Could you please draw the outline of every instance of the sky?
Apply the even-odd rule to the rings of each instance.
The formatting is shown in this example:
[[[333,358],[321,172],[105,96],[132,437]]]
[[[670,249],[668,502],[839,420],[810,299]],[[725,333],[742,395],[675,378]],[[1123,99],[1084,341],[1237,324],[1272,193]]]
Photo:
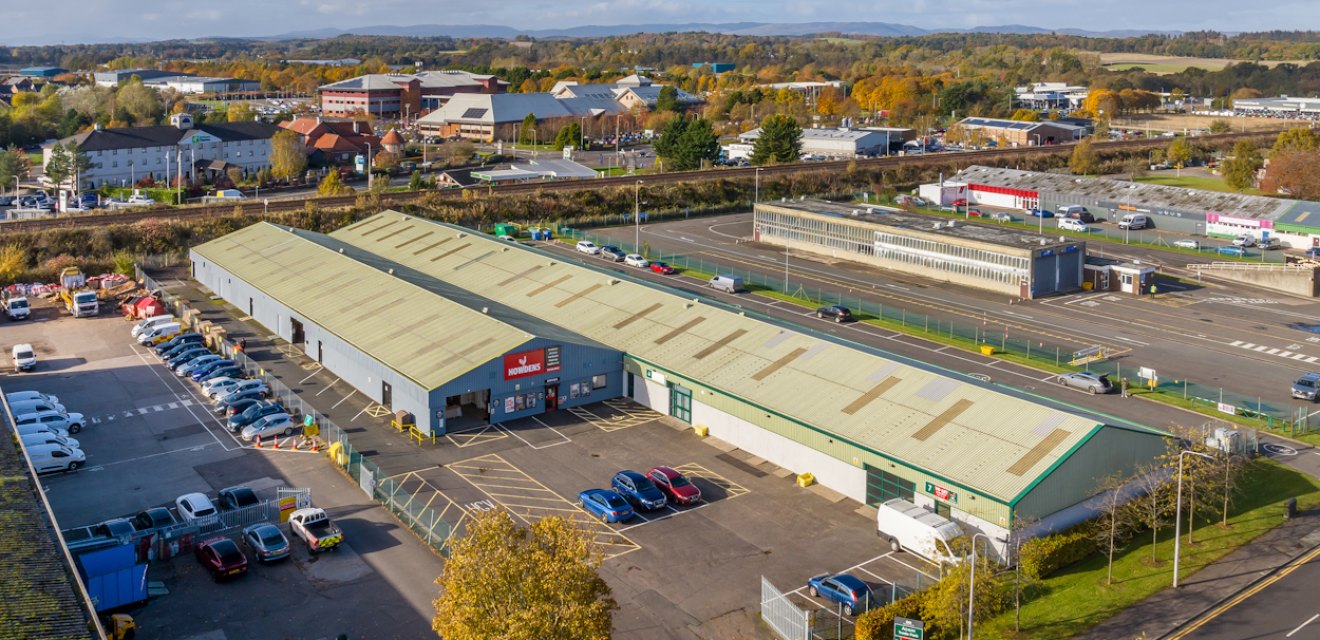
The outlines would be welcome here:
[[[913,25],[929,29],[1017,24],[1048,28],[1080,28],[1098,31],[1121,29],[1196,31],[1320,30],[1320,4],[1313,0],[1282,0],[1258,4],[1236,0],[1049,0],[877,0],[849,3],[802,0],[595,0],[511,0],[479,5],[484,11],[474,13],[472,4],[450,0],[226,0],[219,3],[169,0],[46,0],[39,2],[8,0],[0,5],[1,45],[103,42],[220,36],[266,36],[317,29],[377,25],[457,24],[487,24],[536,29],[592,25],[709,22],[883,22]]]

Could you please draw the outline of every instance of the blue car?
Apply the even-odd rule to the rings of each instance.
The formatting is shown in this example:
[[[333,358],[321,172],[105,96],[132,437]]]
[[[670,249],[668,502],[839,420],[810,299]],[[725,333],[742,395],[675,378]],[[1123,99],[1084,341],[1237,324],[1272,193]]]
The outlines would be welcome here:
[[[204,339],[201,335],[194,336],[180,336],[176,338],[178,342],[163,349],[157,346],[157,355],[163,358],[167,358],[187,350],[198,347],[203,347],[202,343]]]
[[[590,489],[579,493],[579,506],[588,512],[598,517],[604,522],[621,522],[632,518],[634,514],[633,507],[618,493],[612,490],[604,489]]]
[[[1026,212],[1027,215],[1033,217],[1049,218],[1053,218],[1054,216],[1053,212],[1043,209],[1027,209]]]
[[[195,344],[203,342],[205,338],[201,334],[193,332],[182,333],[154,347],[155,352],[159,355],[186,344]]]
[[[204,383],[210,380],[223,377],[238,378],[244,377],[245,371],[240,365],[232,364],[214,368],[197,380],[197,382]]]
[[[1313,247],[1307,249],[1304,253],[1305,256],[1314,259],[1320,259],[1320,247]]]
[[[1243,247],[1232,245],[1218,247],[1218,253],[1222,255],[1229,255],[1241,257],[1248,255],[1247,250]]]
[[[811,595],[815,597],[821,597],[833,603],[841,604],[845,614],[849,615],[866,610],[873,600],[870,587],[864,582],[857,578],[847,574],[820,574],[809,579],[807,586]]]
[[[205,364],[223,359],[222,356],[211,353],[204,353],[193,358],[182,361],[174,367],[175,373],[181,377],[190,377],[192,373]]]
[[[232,360],[222,359],[206,363],[201,366],[196,368],[192,373],[191,378],[194,381],[200,381],[208,375],[212,371],[218,368],[235,364]]]
[[[169,355],[166,359],[166,363],[171,369],[175,369],[184,364],[202,356],[211,354],[208,348],[202,345],[190,345],[189,347],[173,354]]]
[[[652,510],[662,508],[666,505],[667,501],[666,497],[654,483],[654,482],[641,473],[631,470],[617,472],[611,483],[612,488],[629,503],[638,509]]]

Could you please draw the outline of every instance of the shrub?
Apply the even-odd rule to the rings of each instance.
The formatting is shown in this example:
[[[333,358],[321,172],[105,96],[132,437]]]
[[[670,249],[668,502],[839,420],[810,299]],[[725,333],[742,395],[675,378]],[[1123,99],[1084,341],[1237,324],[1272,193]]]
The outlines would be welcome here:
[[[1035,579],[1042,579],[1061,569],[1080,561],[1098,551],[1097,542],[1079,527],[1064,532],[1030,540],[1022,544],[1020,551],[1020,560],[1022,571]]]
[[[890,640],[893,636],[893,622],[896,617],[917,619],[921,618],[921,609],[927,591],[920,591],[899,599],[888,605],[870,610],[857,616],[855,627],[855,640]]]

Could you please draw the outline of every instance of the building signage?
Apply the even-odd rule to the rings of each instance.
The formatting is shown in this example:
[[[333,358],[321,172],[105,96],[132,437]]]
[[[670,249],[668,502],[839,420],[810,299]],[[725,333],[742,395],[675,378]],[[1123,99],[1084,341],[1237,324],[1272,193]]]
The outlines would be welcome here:
[[[660,372],[650,369],[646,369],[645,374],[646,378],[658,384],[665,385],[667,382],[666,377]]]
[[[545,349],[536,349],[534,350],[505,355],[503,360],[505,380],[510,380],[543,374],[546,370]]]
[[[899,617],[895,617],[893,623],[893,636],[894,640],[924,640],[924,622],[916,620]]]
[[[561,348],[557,346],[546,347],[544,360],[546,373],[554,373],[561,371],[561,358],[560,354]]]
[[[958,496],[956,492],[951,491],[946,488],[936,485],[930,482],[925,482],[925,489],[927,493],[942,501],[955,504],[957,503]]]

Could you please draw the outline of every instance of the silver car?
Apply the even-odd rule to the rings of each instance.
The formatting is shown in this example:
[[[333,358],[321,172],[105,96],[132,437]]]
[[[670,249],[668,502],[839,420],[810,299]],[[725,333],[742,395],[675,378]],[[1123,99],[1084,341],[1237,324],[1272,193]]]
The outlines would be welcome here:
[[[1305,373],[1292,385],[1291,392],[1292,398],[1314,401],[1320,398],[1320,373]]]
[[[1105,374],[1099,374],[1091,372],[1073,372],[1059,375],[1058,380],[1062,385],[1095,394],[1106,394],[1114,391],[1114,385],[1110,382]]]

